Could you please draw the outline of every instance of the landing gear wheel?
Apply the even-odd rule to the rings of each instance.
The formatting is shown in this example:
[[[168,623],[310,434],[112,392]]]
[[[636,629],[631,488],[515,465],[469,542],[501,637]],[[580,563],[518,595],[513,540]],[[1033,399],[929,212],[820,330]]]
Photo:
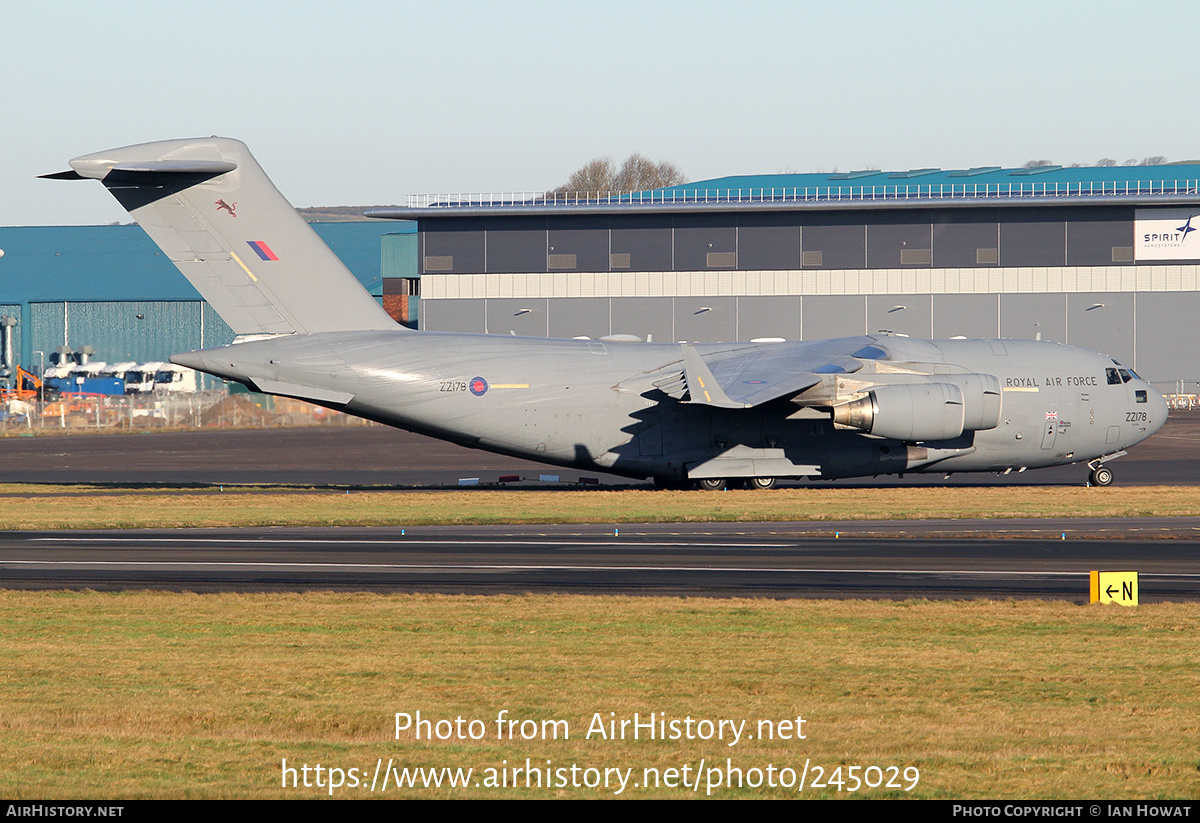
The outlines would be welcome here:
[[[696,481],[697,486],[700,490],[711,491],[723,491],[726,487],[726,479],[722,478],[706,478]]]
[[[767,490],[772,489],[776,486],[777,480],[775,477],[758,477],[748,479],[747,483],[749,488],[755,490]]]
[[[1110,486],[1114,478],[1112,470],[1101,466],[1092,471],[1089,479],[1091,484],[1095,486]]]

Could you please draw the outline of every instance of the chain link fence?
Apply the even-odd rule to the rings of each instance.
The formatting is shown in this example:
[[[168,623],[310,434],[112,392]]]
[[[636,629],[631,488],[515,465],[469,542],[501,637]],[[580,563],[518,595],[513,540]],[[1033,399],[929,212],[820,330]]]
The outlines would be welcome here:
[[[0,402],[0,435],[85,433],[90,432],[108,433],[229,428],[270,428],[286,426],[368,426],[374,423],[297,400],[253,393],[229,393],[225,389],[184,394],[148,394],[117,396],[78,394],[63,395],[53,400],[11,399]]]

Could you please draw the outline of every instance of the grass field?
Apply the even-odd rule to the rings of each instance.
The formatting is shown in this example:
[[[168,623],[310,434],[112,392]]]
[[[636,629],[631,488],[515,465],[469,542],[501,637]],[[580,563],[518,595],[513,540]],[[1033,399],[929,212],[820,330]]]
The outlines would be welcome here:
[[[402,526],[440,524],[687,522],[876,519],[1136,516],[1200,515],[1200,487],[1028,487],[800,488],[769,491],[683,492],[640,490],[549,490],[392,491],[229,487],[155,490],[76,486],[26,486],[11,484],[0,486],[8,529],[281,526]]]
[[[0,597],[0,794],[11,798],[326,797],[330,768],[342,770],[334,797],[613,797],[626,774],[624,797],[715,797],[1192,798],[1200,797],[1200,650],[1195,643],[1200,604],[1161,604],[1131,609],[1038,602],[775,601],[563,596],[481,597],[351,594],[2,593]],[[473,768],[467,788],[368,788],[378,762],[395,768]],[[587,739],[592,722],[634,718],[679,721],[680,740]],[[687,719],[747,721],[739,741],[686,739]],[[412,727],[396,734],[396,713],[418,713],[451,739],[418,740]],[[534,740],[497,739],[499,712],[526,725]],[[525,760],[551,785],[525,788]],[[813,787],[818,767],[844,789]],[[892,776],[890,766],[903,789],[867,788]],[[299,786],[283,788],[285,758]],[[795,788],[806,761],[809,765],[804,792]],[[541,739],[558,719],[559,739]],[[657,773],[658,788],[643,785]]]
[[[0,795],[12,798],[295,798],[334,797],[833,797],[1194,799],[1200,797],[1200,604],[1151,604],[1129,609],[1048,602],[809,601],[565,596],[456,596],[349,594],[197,594],[0,591]],[[141,489],[10,486],[2,488],[10,528],[557,522],[622,522],[1200,514],[1200,491],[1184,488],[800,489],[765,492],[521,491],[415,492],[312,489]],[[606,739],[594,724],[635,720],[662,720],[672,739]],[[443,771],[441,788],[423,787],[414,769],[472,769],[465,786],[451,788]],[[396,715],[419,712],[429,728],[396,732]],[[500,739],[496,722],[503,711],[518,739]],[[702,739],[708,721],[725,739]]]

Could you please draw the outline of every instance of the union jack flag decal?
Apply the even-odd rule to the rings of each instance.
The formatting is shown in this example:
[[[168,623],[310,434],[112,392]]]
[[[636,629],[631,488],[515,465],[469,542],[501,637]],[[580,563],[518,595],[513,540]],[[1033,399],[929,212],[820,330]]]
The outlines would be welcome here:
[[[1052,420],[1050,419],[1057,420],[1058,418],[1058,413],[1055,411],[1048,411],[1044,414],[1047,420]]]

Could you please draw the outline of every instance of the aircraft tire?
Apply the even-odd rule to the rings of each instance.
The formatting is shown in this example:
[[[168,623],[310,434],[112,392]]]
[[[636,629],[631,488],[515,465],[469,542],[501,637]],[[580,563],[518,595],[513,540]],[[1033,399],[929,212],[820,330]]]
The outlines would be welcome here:
[[[757,477],[747,479],[748,488],[755,490],[767,490],[775,488],[778,480],[774,477]]]
[[[727,483],[726,479],[722,478],[704,478],[696,481],[697,488],[701,490],[710,491],[721,491],[725,490]]]
[[[1111,485],[1114,478],[1112,470],[1101,466],[1092,471],[1090,477],[1090,481],[1092,485],[1101,487]]]

